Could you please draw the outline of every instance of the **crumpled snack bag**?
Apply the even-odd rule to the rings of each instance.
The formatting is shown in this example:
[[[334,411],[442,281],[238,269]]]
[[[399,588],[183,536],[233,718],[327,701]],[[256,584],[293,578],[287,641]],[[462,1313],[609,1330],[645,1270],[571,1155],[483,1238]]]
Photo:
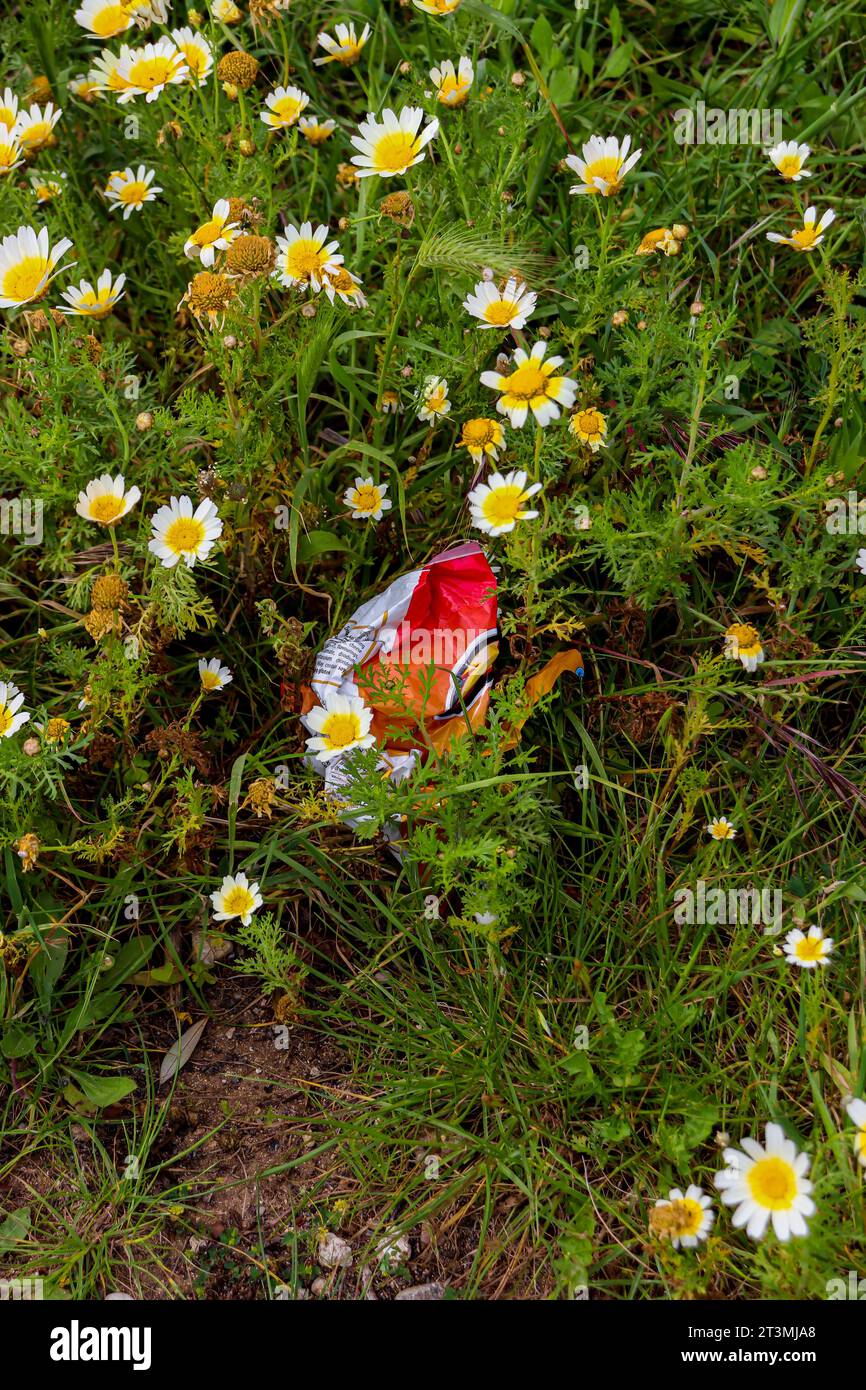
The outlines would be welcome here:
[[[327,791],[344,797],[351,775],[348,763],[354,748],[378,746],[382,773],[399,783],[428,755],[442,752],[452,739],[480,726],[486,717],[492,682],[489,674],[498,651],[496,578],[479,543],[469,541],[440,553],[423,566],[397,579],[382,593],[360,607],[340,631],[326,641],[317,657],[311,685],[303,690],[302,723],[314,737],[307,743],[311,764],[324,779]]]

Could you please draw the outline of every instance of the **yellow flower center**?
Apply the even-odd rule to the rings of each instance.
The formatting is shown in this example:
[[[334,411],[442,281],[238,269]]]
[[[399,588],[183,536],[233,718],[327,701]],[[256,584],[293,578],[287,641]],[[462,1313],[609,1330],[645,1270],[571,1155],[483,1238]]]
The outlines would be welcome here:
[[[11,727],[13,716],[11,711],[7,705],[3,704],[0,707],[0,737],[4,736]]]
[[[496,443],[498,436],[498,428],[496,422],[482,418],[467,421],[464,425],[462,442],[469,448],[483,448]]]
[[[319,273],[328,260],[328,255],[318,241],[307,239],[298,239],[290,245],[285,253],[284,266],[287,274],[296,280],[307,281],[314,274]]]
[[[713,823],[712,832],[714,838],[718,840],[731,838],[731,829],[730,825],[717,821]]]
[[[7,107],[0,107],[0,124],[10,128],[14,126],[17,118],[11,108]]]
[[[220,219],[213,219],[198,228],[193,235],[191,239],[195,244],[201,247],[209,246],[220,238],[225,223]]]
[[[575,422],[574,427],[576,432],[588,439],[600,438],[604,432],[604,421],[600,413],[592,409],[588,409],[579,412],[573,417]]]
[[[19,151],[14,145],[5,143],[0,145],[0,168],[10,168],[17,163],[19,156]]]
[[[507,380],[506,392],[509,396],[521,401],[528,401],[540,396],[546,396],[550,377],[534,362],[530,361],[518,367]]]
[[[175,554],[180,555],[185,553],[196,552],[205,538],[205,528],[203,522],[191,517],[178,517],[169,524],[164,536],[165,545]]]
[[[794,232],[791,238],[792,243],[801,250],[810,249],[815,243],[818,235],[815,228],[815,224],[809,224],[802,229]]]
[[[339,51],[333,55],[336,60],[347,65],[351,65],[357,62],[360,56],[362,46],[356,41],[349,38],[340,41]]]
[[[433,414],[442,413],[446,407],[447,401],[446,393],[444,388],[439,385],[425,400],[425,407],[427,411]]]
[[[122,4],[106,6],[95,14],[90,21],[92,31],[101,38],[110,38],[125,31],[129,26],[130,20]]]
[[[439,88],[438,99],[442,103],[454,106],[461,105],[466,101],[470,88],[470,84],[456,75],[446,74]]]
[[[110,293],[101,291],[97,294],[83,294],[74,307],[74,311],[98,319],[107,317],[113,308],[113,303]]]
[[[796,1175],[791,1165],[777,1156],[770,1156],[756,1162],[747,1172],[746,1178],[752,1197],[756,1203],[766,1209],[783,1211],[791,1209],[797,1193],[797,1184]]]
[[[206,668],[201,674],[201,685],[207,691],[212,691],[218,689],[221,683],[219,673]]]
[[[130,180],[115,190],[118,198],[122,203],[135,205],[145,201],[148,193],[148,186],[144,181]]]
[[[502,299],[485,304],[484,315],[486,321],[492,324],[502,326],[508,325],[515,316],[518,306],[515,301]]]
[[[222,905],[222,911],[231,915],[244,916],[254,905],[254,898],[247,888],[240,885],[236,885],[225,894]]]
[[[374,168],[383,172],[400,173],[412,163],[419,151],[418,141],[410,132],[400,131],[390,132],[377,139],[373,155]]]
[[[795,944],[795,953],[799,960],[814,962],[821,960],[824,954],[824,944],[822,938],[807,937]]]
[[[780,159],[777,165],[778,170],[782,177],[789,180],[800,171],[802,164],[799,155],[787,155]]]
[[[124,506],[124,499],[113,494],[105,493],[92,500],[89,507],[91,519],[106,525],[110,524],[122,514]]]
[[[356,489],[353,498],[353,506],[356,511],[372,513],[379,509],[381,501],[381,495],[379,489],[374,486],[367,485]]]
[[[619,174],[621,163],[619,156],[603,156],[587,164],[584,177],[586,185],[594,192],[600,191],[595,183],[595,178],[601,178],[607,186],[608,193],[613,193],[619,190]]]
[[[275,103],[272,109],[274,116],[278,118],[280,123],[291,124],[296,120],[304,106],[291,96],[284,96]]]
[[[143,90],[148,91],[165,84],[173,76],[177,66],[177,59],[175,55],[167,56],[159,56],[147,59],[141,59],[132,65],[129,75],[130,84]]]
[[[485,496],[482,503],[482,511],[486,520],[494,526],[501,526],[516,521],[523,501],[523,492],[518,486],[512,484],[499,487]]]
[[[197,45],[190,43],[177,45],[185,61],[192,77],[199,77],[203,75],[207,67],[208,56],[206,52]]]
[[[322,729],[322,734],[331,748],[344,748],[357,741],[361,737],[360,722],[358,715],[354,713],[333,713],[326,721]]]
[[[43,282],[50,269],[50,264],[43,256],[27,256],[6,271],[3,277],[3,295],[19,303],[28,302],[38,295],[43,287]]]

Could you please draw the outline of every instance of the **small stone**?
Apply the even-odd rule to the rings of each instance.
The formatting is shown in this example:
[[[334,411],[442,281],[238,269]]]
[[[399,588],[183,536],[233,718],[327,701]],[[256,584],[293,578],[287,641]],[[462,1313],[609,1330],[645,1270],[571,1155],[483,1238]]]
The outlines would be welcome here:
[[[334,1233],[326,1232],[320,1240],[317,1252],[318,1262],[326,1268],[348,1268],[352,1265],[353,1259],[351,1246],[346,1240]]]
[[[396,1294],[395,1301],[437,1301],[443,1299],[445,1290],[442,1284],[435,1282],[408,1287]]]
[[[377,1260],[388,1271],[408,1262],[412,1255],[411,1243],[406,1235],[393,1231],[386,1234],[378,1243],[375,1251]]]
[[[325,1290],[327,1286],[327,1282],[326,1279],[320,1276],[313,1281],[310,1287],[310,1292],[315,1296],[321,1295]]]

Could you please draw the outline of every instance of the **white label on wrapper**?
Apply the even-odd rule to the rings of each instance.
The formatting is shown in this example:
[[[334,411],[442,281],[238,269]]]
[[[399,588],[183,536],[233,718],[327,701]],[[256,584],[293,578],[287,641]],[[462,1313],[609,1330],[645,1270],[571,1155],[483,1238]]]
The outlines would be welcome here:
[[[359,627],[350,622],[338,633],[326,642],[317,656],[312,684],[314,691],[321,698],[328,693],[339,692],[355,668],[375,652],[378,646],[377,631],[371,627]]]

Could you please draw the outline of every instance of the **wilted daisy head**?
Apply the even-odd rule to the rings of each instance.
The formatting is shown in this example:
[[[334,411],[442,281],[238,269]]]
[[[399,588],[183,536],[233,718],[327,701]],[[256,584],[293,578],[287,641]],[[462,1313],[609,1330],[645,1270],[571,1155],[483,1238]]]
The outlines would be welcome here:
[[[498,420],[485,417],[476,417],[465,422],[462,429],[460,444],[468,450],[471,456],[476,462],[495,461],[504,447],[505,434],[503,425]]]
[[[537,482],[527,486],[527,474],[521,470],[513,470],[505,475],[496,472],[490,475],[486,483],[479,484],[468,494],[473,526],[492,537],[508,533],[514,529],[518,521],[533,519],[538,516],[538,511],[526,509],[525,504],[529,499],[541,490],[541,483]]]
[[[335,695],[326,696],[322,705],[315,707],[302,717],[302,721],[312,736],[306,742],[307,753],[313,755],[321,763],[326,763],[335,757],[357,749],[371,747],[375,742],[375,736],[370,732],[372,721],[372,712],[359,697]]]
[[[725,633],[725,656],[740,661],[744,668],[752,674],[760,663],[764,661],[765,655],[757,629],[752,624],[736,622],[728,627]]]
[[[327,32],[320,32],[317,37],[317,44],[324,49],[326,56],[316,58],[314,62],[316,66],[333,62],[337,62],[345,66],[351,66],[358,62],[363,48],[372,33],[371,25],[366,24],[359,37],[354,23],[344,24],[337,24],[335,30],[336,38],[332,38]]]
[[[310,222],[304,222],[299,228],[292,225],[286,227],[285,234],[276,237],[278,252],[274,274],[283,286],[301,288],[308,287],[317,293],[323,288],[325,271],[335,273],[343,262],[343,256],[339,253],[337,240],[328,241],[329,233],[326,226],[320,225],[314,229]]]
[[[805,169],[805,164],[809,157],[811,151],[809,146],[793,140],[778,144],[768,150],[767,155],[785,181],[792,182],[797,182],[804,178],[811,177],[811,172]]]
[[[15,233],[4,237],[0,243],[0,308],[9,308],[30,304],[41,298],[60,269],[59,263],[73,244],[68,238],[63,238],[51,248],[48,230],[44,227],[38,232],[31,226],[21,226]],[[65,268],[69,269],[74,262]]]
[[[202,690],[207,693],[215,693],[221,690],[234,679],[230,668],[222,664],[218,657],[208,660],[201,658],[198,663],[198,671]]]
[[[323,275],[323,289],[330,302],[334,303],[335,299],[339,299],[342,303],[359,307],[365,307],[367,303],[366,298],[362,291],[360,279],[347,269],[344,265],[340,265],[334,270],[324,270]]]
[[[162,192],[162,187],[152,184],[156,172],[152,169],[148,170],[142,163],[135,172],[130,168],[112,173],[106,186],[105,195],[112,210],[123,209],[123,216],[126,221],[133,211],[140,211],[146,202],[154,201],[157,195]]]
[[[250,882],[243,871],[235,875],[225,875],[219,889],[210,894],[214,920],[223,921],[239,918],[244,927],[249,925],[253,913],[262,905],[263,901],[258,882]]]
[[[24,696],[14,684],[0,681],[0,737],[11,737],[24,724],[30,719],[30,714],[21,708],[24,701]]]
[[[474,70],[471,60],[464,55],[459,60],[456,70],[453,61],[447,60],[430,70],[430,77],[436,90],[438,102],[454,109],[466,104],[474,78]]]
[[[267,110],[260,113],[260,120],[271,128],[277,130],[289,128],[296,123],[310,101],[309,96],[296,86],[279,86],[267,95],[265,102]]]
[[[529,355],[521,347],[515,351],[513,358],[513,370],[508,374],[488,370],[480,375],[481,383],[500,393],[496,410],[508,416],[513,427],[520,428],[525,424],[531,413],[539,425],[546,426],[560,415],[561,407],[569,408],[574,402],[578,382],[555,373],[565,360],[558,355],[545,359],[546,343],[540,339],[533,347]]]
[[[106,268],[99,275],[95,289],[89,281],[82,279],[78,286],[74,286],[62,292],[62,298],[66,301],[66,305],[58,306],[61,313],[99,319],[107,317],[124,294],[125,277],[122,273],[114,279],[110,270]]]
[[[576,411],[570,416],[568,424],[570,433],[594,453],[606,444],[607,422],[605,417],[596,407],[586,407]]]
[[[252,234],[235,235],[227,251],[225,265],[227,273],[245,282],[264,276],[270,275],[273,271],[276,259],[276,246],[269,237]]]
[[[153,538],[147,543],[150,550],[166,568],[172,568],[181,560],[191,569],[198,560],[205,560],[222,532],[222,524],[216,507],[212,501],[206,498],[194,509],[191,499],[184,495],[179,498],[172,496],[169,504],[160,507],[151,520]]]
[[[43,109],[34,104],[24,113],[19,114],[12,133],[20,145],[25,157],[31,157],[47,146],[57,142],[52,132],[62,116],[62,110],[54,107],[52,103],[48,103]]]
[[[815,206],[809,206],[803,214],[803,228],[795,229],[788,237],[771,231],[766,234],[768,240],[774,243],[786,245],[799,252],[809,252],[821,245],[824,239],[824,233],[835,219],[835,212],[829,208],[824,212],[818,221]]]
[[[185,242],[184,253],[188,258],[194,259],[198,258],[204,266],[209,267],[213,265],[217,251],[226,250],[230,245],[238,230],[237,224],[230,220],[230,202],[226,199],[220,199],[214,205],[210,218],[198,227]]]
[[[579,175],[581,182],[570,189],[570,193],[609,196],[618,193],[626,176],[640,158],[642,151],[638,149],[629,155],[631,136],[626,136],[621,142],[615,137],[603,137],[594,134],[583,146],[582,158],[571,154],[566,159],[566,165]]]
[[[226,25],[231,25],[239,23],[243,17],[242,11],[233,0],[210,0],[210,10],[214,19]]]
[[[439,126],[438,120],[434,120],[420,130],[425,115],[422,109],[405,107],[397,115],[390,109],[384,109],[380,120],[371,112],[360,125],[359,134],[351,137],[351,142],[359,152],[350,162],[357,167],[360,178],[371,176],[391,177],[405,173],[407,169],[425,159],[425,147],[438,132]]]
[[[372,477],[363,478],[356,477],[353,485],[348,488],[343,496],[343,504],[350,510],[352,518],[379,521],[387,510],[391,510],[392,502],[387,496],[388,485],[375,483]]]
[[[127,7],[118,0],[83,0],[82,6],[74,12],[74,20],[93,37],[104,40],[112,38],[128,30],[133,24],[133,19]]]
[[[813,970],[828,963],[834,947],[833,937],[826,937],[819,926],[813,925],[805,932],[799,928],[792,929],[784,938],[783,947],[786,961],[801,968]]]
[[[88,482],[84,490],[79,493],[76,505],[77,514],[87,520],[94,521],[107,526],[115,523],[128,513],[141,497],[140,489],[135,485],[126,490],[124,475],[120,474],[113,478],[107,473]]]
[[[536,308],[537,295],[529,290],[524,282],[512,276],[501,290],[491,281],[483,280],[477,283],[473,292],[468,295],[462,306],[479,321],[483,329],[522,329]]]
[[[642,256],[658,253],[669,257],[679,254],[681,247],[681,241],[670,228],[659,228],[646,233],[638,246],[635,254]]]
[[[30,176],[30,184],[38,203],[43,204],[52,201],[63,193],[66,174],[62,172],[46,175],[33,172]]]
[[[201,326],[210,329],[214,329],[220,326],[224,320],[226,309],[237,294],[237,283],[230,275],[208,271],[201,271],[195,275],[189,284],[179,304],[178,309],[185,305]]]
[[[748,1236],[759,1240],[765,1233],[770,1220],[778,1238],[784,1242],[792,1236],[805,1236],[809,1232],[805,1218],[814,1214],[815,1205],[811,1197],[812,1184],[806,1177],[810,1163],[809,1155],[798,1152],[795,1144],[786,1138],[779,1124],[767,1124],[765,1134],[765,1145],[761,1146],[754,1138],[743,1139],[741,1150],[727,1147],[722,1153],[728,1167],[715,1175],[715,1183],[725,1205],[734,1206],[733,1224],[737,1228],[745,1227]]]

